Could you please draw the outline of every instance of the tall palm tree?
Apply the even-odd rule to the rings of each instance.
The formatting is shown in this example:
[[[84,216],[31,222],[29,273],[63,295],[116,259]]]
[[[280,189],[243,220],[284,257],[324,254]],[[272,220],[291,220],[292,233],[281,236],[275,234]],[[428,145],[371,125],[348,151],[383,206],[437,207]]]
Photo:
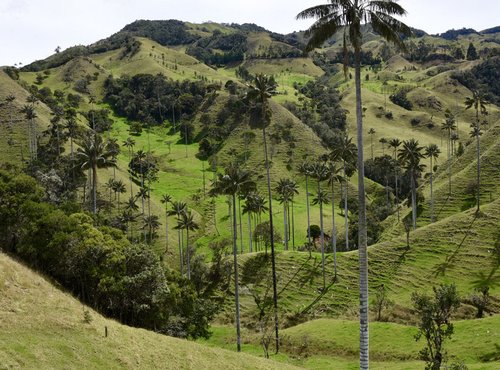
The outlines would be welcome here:
[[[169,252],[168,251],[169,242],[168,237],[168,216],[169,218],[168,210],[168,206],[172,201],[172,196],[168,194],[163,194],[161,200],[161,204],[162,202],[165,206],[165,253]]]
[[[435,220],[434,213],[434,207],[433,186],[433,171],[434,169],[433,164],[433,160],[437,160],[438,157],[441,152],[439,148],[436,144],[429,144],[425,149],[425,156],[430,159],[430,181],[431,203],[431,220],[432,224]]]
[[[399,166],[397,160],[397,151],[400,146],[401,146],[402,142],[397,138],[392,138],[394,139],[389,140],[389,146],[394,150],[393,154],[394,156],[393,157],[395,165],[395,198],[397,213],[398,222],[400,221],[399,202],[398,184],[399,170]]]
[[[456,124],[455,116],[448,108],[445,112],[445,121],[441,125],[441,130],[442,130],[447,132],[447,161],[448,183],[448,196],[451,196],[451,138],[453,130],[456,130],[457,127]]]
[[[293,199],[293,195],[298,193],[295,182],[290,179],[280,179],[276,185],[275,190],[279,195],[279,201],[283,204],[284,224],[284,249],[288,251],[288,243],[290,238],[289,233],[289,204]]]
[[[475,118],[475,122],[471,124],[472,132],[471,130],[470,136],[476,138],[477,169],[477,208],[476,212],[480,211],[480,147],[480,137],[482,134],[480,124],[481,124],[479,115],[487,115],[486,105],[489,104],[484,95],[478,91],[474,89],[472,97],[467,97],[465,101],[466,109],[474,108],[476,114]]]
[[[187,277],[189,281],[191,277],[191,270],[190,257],[191,253],[189,245],[189,231],[193,231],[199,229],[199,225],[195,221],[191,211],[187,211],[182,213],[180,218],[178,220],[178,224],[174,228],[179,229],[186,230],[186,245],[187,267]]]
[[[268,153],[266,133],[266,127],[271,123],[271,111],[269,105],[269,100],[276,92],[276,85],[274,80],[263,74],[257,74],[254,79],[254,85],[249,87],[247,94],[247,99],[254,104],[254,108],[252,112],[251,123],[262,129],[267,185],[269,208],[270,242],[272,270],[273,290],[273,300],[275,315],[275,339],[276,353],[279,353],[279,334],[278,311],[278,299],[275,256],[273,216],[272,205],[272,198],[270,174],[270,166],[268,157]]]
[[[321,182],[329,178],[328,168],[323,161],[312,164],[312,170],[311,168],[312,175],[317,181],[317,196],[313,200],[312,204],[319,204],[320,212],[320,238],[322,258],[322,266],[323,284],[323,288],[327,287],[326,286],[325,267],[325,258],[324,254],[325,250],[324,231],[323,218],[323,204],[327,204],[328,202],[327,194],[321,190]]]
[[[309,177],[311,174],[311,165],[307,162],[303,162],[299,167],[299,172],[303,174],[305,176],[306,184],[306,197],[307,219],[307,226],[308,234],[307,232],[308,242],[309,246],[311,246],[311,239],[309,231],[310,229],[310,211],[309,196],[308,181]]]
[[[337,143],[332,149],[330,154],[330,158],[333,162],[342,161],[343,167],[343,172],[344,182],[343,180],[344,189],[343,193],[344,199],[344,212],[345,230],[345,234],[346,248],[349,249],[349,231],[348,204],[348,175],[350,178],[350,172],[349,168],[356,158],[356,154],[357,150],[356,145],[352,143],[352,139],[346,136],[337,142]]]
[[[112,189],[115,194],[115,198],[117,201],[117,205],[119,209],[120,206],[120,194],[124,194],[126,191],[126,187],[122,180],[117,180],[113,182],[113,184]]]
[[[187,203],[180,201],[171,201],[172,209],[167,212],[168,216],[176,216],[179,221],[185,212],[187,212]],[[182,229],[178,229],[178,246],[179,250],[180,268],[180,272],[183,276],[184,261],[183,254],[183,234]]]
[[[359,215],[359,227],[358,237],[360,268],[360,368],[365,370],[369,368],[368,341],[368,274],[367,251],[366,212],[364,180],[362,107],[361,90],[361,53],[362,37],[361,26],[363,22],[371,24],[375,32],[390,42],[402,45],[401,34],[410,35],[412,30],[392,15],[402,16],[406,14],[405,10],[393,0],[330,0],[327,4],[315,6],[307,9],[298,14],[297,18],[301,19],[310,18],[318,19],[309,29],[305,35],[310,36],[306,50],[311,50],[321,45],[338,31],[343,31],[343,38],[345,61],[345,72],[347,72],[347,42],[349,41],[354,49],[355,73],[356,107],[357,130],[358,140],[358,179]]]
[[[216,181],[213,184],[212,188],[210,192],[214,195],[229,195],[232,199],[232,215],[233,247],[234,269],[235,298],[236,314],[237,350],[239,353],[241,350],[240,317],[238,275],[237,252],[237,232],[236,209],[236,196],[240,194],[247,194],[256,189],[256,183],[252,180],[249,172],[245,170],[242,170],[235,165],[231,165],[225,169],[225,174],[218,173]]]
[[[81,144],[80,148],[78,148],[76,153],[79,165],[82,170],[90,169],[92,173],[92,183],[93,205],[92,210],[95,215],[97,211],[97,170],[100,168],[107,168],[115,166],[116,162],[112,158],[112,153],[106,150],[106,146],[101,137],[96,134],[94,134],[87,137]]]
[[[417,206],[416,203],[417,177],[421,170],[423,166],[420,164],[420,160],[425,156],[422,152],[424,148],[420,146],[418,140],[413,139],[403,141],[403,148],[399,151],[398,158],[406,168],[409,171],[411,184],[411,194],[412,216],[412,222],[413,230],[417,229],[416,228]]]
[[[37,155],[37,137],[35,121],[37,117],[35,110],[34,104],[27,104],[23,106],[20,112],[23,113],[28,123],[27,125],[28,129],[28,136],[29,148],[30,158],[32,161],[36,159]]]
[[[373,136],[376,132],[374,128],[370,128],[368,132],[369,136],[370,134],[371,150],[371,157],[372,161],[374,159],[373,142]]]
[[[156,232],[159,228],[160,225],[158,216],[154,215],[147,216],[143,217],[143,227],[142,227],[145,231],[145,233],[147,229],[147,234],[146,241],[148,244],[152,244],[153,239],[157,238],[156,237]]]
[[[135,144],[135,140],[133,138],[129,137],[124,141],[123,142],[123,147],[124,145],[127,149],[128,147],[129,158],[129,162],[131,161],[134,153],[133,154],[133,149]],[[132,176],[130,172],[129,172],[130,192],[131,196],[133,195],[132,184]]]
[[[334,279],[338,278],[337,277],[337,257],[336,255],[337,251],[336,240],[335,213],[335,205],[334,186],[337,181],[340,185],[343,181],[343,177],[339,173],[340,169],[336,167],[334,163],[330,161],[328,168],[328,182],[331,188],[331,196],[332,218],[332,245],[334,256]]]

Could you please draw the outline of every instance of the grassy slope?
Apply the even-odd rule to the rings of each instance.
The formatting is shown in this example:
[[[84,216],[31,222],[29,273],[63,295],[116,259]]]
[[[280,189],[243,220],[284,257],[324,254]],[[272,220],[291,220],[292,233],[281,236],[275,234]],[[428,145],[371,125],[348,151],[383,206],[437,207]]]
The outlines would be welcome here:
[[[103,317],[90,309],[91,323],[85,323],[83,311],[88,309],[69,295],[60,291],[43,278],[0,252],[0,364],[1,368],[47,369],[52,368],[104,368],[108,369],[125,368],[218,369],[276,369],[293,367],[243,354],[239,354],[157,334],[145,330],[128,327]],[[105,326],[108,328],[108,338],[104,337]]]

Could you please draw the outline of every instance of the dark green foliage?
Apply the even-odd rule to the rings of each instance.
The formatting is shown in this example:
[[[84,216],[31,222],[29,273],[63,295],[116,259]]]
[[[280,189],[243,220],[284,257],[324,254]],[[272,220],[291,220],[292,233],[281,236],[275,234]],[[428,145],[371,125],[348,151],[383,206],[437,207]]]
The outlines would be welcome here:
[[[115,80],[111,75],[107,78],[104,84],[105,92],[105,100],[110,104],[117,114],[127,117],[130,120],[136,120],[142,122],[161,124],[166,118],[171,119],[174,113],[177,120],[182,114],[191,115],[198,109],[207,93],[207,86],[202,81],[175,81],[168,79],[161,75],[138,74],[132,77],[125,76]]]
[[[2,70],[12,79],[17,81],[18,79],[19,81],[19,71],[16,67],[12,67],[8,66],[9,67],[4,67]]]
[[[317,225],[310,225],[309,230],[307,230],[307,235],[311,237],[313,239],[319,238],[321,233],[320,227]]]
[[[200,37],[190,33],[185,23],[177,20],[138,20],[124,27],[120,32],[129,34],[135,36],[147,37],[165,46],[169,46],[185,44],[189,44],[197,40]]]
[[[88,122],[89,127],[94,129],[97,133],[102,133],[106,131],[109,131],[114,121],[109,117],[110,111],[107,109],[100,109],[98,110],[91,110],[87,111],[84,115]]]
[[[224,34],[217,30],[209,37],[203,38],[199,40],[191,46],[187,48],[186,53],[202,61],[206,64],[219,66],[242,61],[247,48],[247,39],[246,35],[240,32],[228,34]],[[222,49],[222,53],[218,51]]]
[[[163,267],[157,255],[149,248],[129,242],[121,231],[107,227],[94,226],[92,217],[82,213],[70,213],[73,206],[60,209],[43,201],[43,189],[38,186],[33,178],[25,175],[14,175],[12,171],[0,170],[0,244],[8,251],[15,254],[26,262],[51,276],[85,302],[104,314],[115,318],[128,325],[138,326],[175,336],[195,338],[209,336],[209,323],[218,309],[213,297],[218,287],[217,283],[208,284],[204,287],[194,286],[175,272],[167,270]],[[204,271],[205,275],[222,275],[212,268],[198,266],[197,271]],[[220,269],[220,263],[215,265]]]
[[[474,34],[478,34],[476,33],[478,32],[471,28],[467,28],[463,28],[458,30],[452,29],[440,34],[439,37],[443,38],[447,40],[456,40],[461,36],[469,35]]]
[[[474,46],[472,42],[471,42],[468,47],[466,57],[467,60],[474,60],[478,59],[478,55],[475,47]]]
[[[415,337],[417,341],[423,337],[426,341],[426,347],[420,351],[420,358],[426,362],[426,369],[431,370],[439,370],[444,360],[445,351],[443,349],[443,344],[445,340],[451,338],[454,330],[453,325],[450,320],[452,314],[460,305],[460,300],[455,285],[441,285],[437,288],[433,287],[434,296],[429,296],[425,294],[413,293],[412,300],[415,311],[420,320],[418,325],[419,331]]]
[[[478,90],[484,94],[488,100],[496,104],[500,104],[500,56],[496,56],[488,59],[470,69],[470,70],[462,72],[456,72],[452,74],[452,77],[471,90]]]
[[[413,107],[412,103],[408,100],[407,95],[408,92],[411,91],[411,88],[401,88],[395,93],[389,96],[389,98],[394,104],[398,105],[407,110],[411,111]]]

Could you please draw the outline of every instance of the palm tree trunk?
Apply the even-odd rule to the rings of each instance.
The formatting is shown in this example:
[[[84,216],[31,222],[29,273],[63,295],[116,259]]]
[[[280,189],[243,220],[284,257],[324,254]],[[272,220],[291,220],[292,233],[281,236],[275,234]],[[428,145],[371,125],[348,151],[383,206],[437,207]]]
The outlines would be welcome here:
[[[346,172],[346,164],[344,159],[343,164],[344,184],[344,208],[345,228],[345,229],[346,250],[349,250],[349,232],[348,221],[349,223],[348,216],[348,184]]]
[[[292,240],[292,249],[295,250],[295,231],[294,214],[294,204],[292,199],[291,204],[291,224],[292,232],[291,230]]]
[[[451,158],[450,154],[451,140],[451,130],[449,130],[448,140],[447,145],[448,166],[448,195],[451,196]]]
[[[321,194],[320,181],[318,181],[318,195],[320,210],[320,241],[321,245],[322,261],[322,269],[323,285],[323,289],[325,289],[326,285],[325,268],[324,237],[323,215],[322,196]]]
[[[430,157],[430,164],[431,168],[430,177],[430,184],[431,202],[431,223],[433,223],[435,219],[434,218],[434,207],[433,188],[433,167],[432,154]]]
[[[333,180],[331,184],[332,198],[332,245],[333,249],[334,265],[334,280],[336,279],[337,275],[337,259],[336,252],[337,254],[336,245],[336,238],[335,217],[335,205],[334,188],[334,184]]]
[[[169,242],[168,237],[168,214],[166,211],[165,216],[165,233],[166,231],[165,238],[165,253],[169,252],[168,251],[168,246]]]
[[[252,247],[252,236],[251,219],[251,212],[248,212],[248,222],[249,240],[249,253],[251,253],[253,252]]]
[[[283,206],[284,224],[284,250],[287,251],[288,249],[288,232],[287,215],[287,211],[286,202],[283,202]]]
[[[411,171],[411,192],[412,212],[412,220],[413,230],[417,229],[416,228],[416,215],[417,211],[416,206],[416,191],[415,176],[413,168]]]
[[[265,164],[266,170],[267,184],[269,207],[270,240],[272,268],[273,290],[274,317],[275,325],[275,339],[276,353],[280,352],[279,351],[279,334],[278,311],[278,296],[277,289],[276,266],[275,259],[274,236],[273,220],[272,205],[272,198],[270,178],[270,168],[269,164],[268,155],[266,135],[266,131],[264,126],[263,131],[263,138],[265,157]]]
[[[93,202],[93,214],[96,214],[97,209],[96,205],[97,201],[97,166],[93,165],[92,168],[92,182]]]
[[[181,231],[179,228],[178,233],[178,243],[179,249],[180,267],[180,271],[182,277],[183,275],[183,259],[182,242]]]
[[[477,144],[477,211],[475,212],[479,213],[480,211],[480,138],[479,131],[476,136]],[[479,130],[479,120],[477,121],[478,127]]]
[[[310,231],[310,212],[309,201],[308,182],[308,177],[306,174],[306,202],[307,214],[307,218],[308,242],[308,243],[310,247],[311,242]],[[309,247],[309,250],[311,254],[311,248]]]
[[[238,269],[237,256],[237,233],[236,210],[236,195],[234,194],[232,195],[233,207],[233,247],[234,269],[234,273],[235,295],[235,317],[236,323],[237,345],[237,351],[240,352],[241,350],[240,318],[239,295]]]
[[[191,272],[190,257],[189,238],[189,228],[186,228],[186,245],[187,263],[187,277],[189,281],[191,277]]]
[[[358,149],[357,167],[358,173],[358,194],[359,210],[358,243],[359,262],[360,280],[359,284],[360,288],[360,369],[369,369],[369,338],[368,315],[368,267],[367,244],[366,207],[365,197],[364,174],[363,143],[362,106],[361,93],[360,49],[358,46],[355,50],[355,76],[356,98],[357,139]]]
[[[240,246],[241,254],[245,253],[244,252],[243,247],[243,239],[242,224],[242,220],[241,205],[241,201],[239,197],[238,198],[238,211],[239,223],[240,241]]]

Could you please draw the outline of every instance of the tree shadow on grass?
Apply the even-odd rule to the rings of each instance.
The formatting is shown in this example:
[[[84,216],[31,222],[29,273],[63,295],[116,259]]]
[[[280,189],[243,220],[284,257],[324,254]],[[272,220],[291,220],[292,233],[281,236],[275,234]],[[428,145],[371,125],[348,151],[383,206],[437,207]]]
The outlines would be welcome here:
[[[455,250],[451,254],[446,257],[445,261],[437,265],[434,271],[434,277],[441,276],[445,276],[447,270],[453,267],[457,256],[464,243],[470,234],[472,227],[476,220],[479,214],[474,213],[474,218],[466,229],[465,234],[461,241]]]

